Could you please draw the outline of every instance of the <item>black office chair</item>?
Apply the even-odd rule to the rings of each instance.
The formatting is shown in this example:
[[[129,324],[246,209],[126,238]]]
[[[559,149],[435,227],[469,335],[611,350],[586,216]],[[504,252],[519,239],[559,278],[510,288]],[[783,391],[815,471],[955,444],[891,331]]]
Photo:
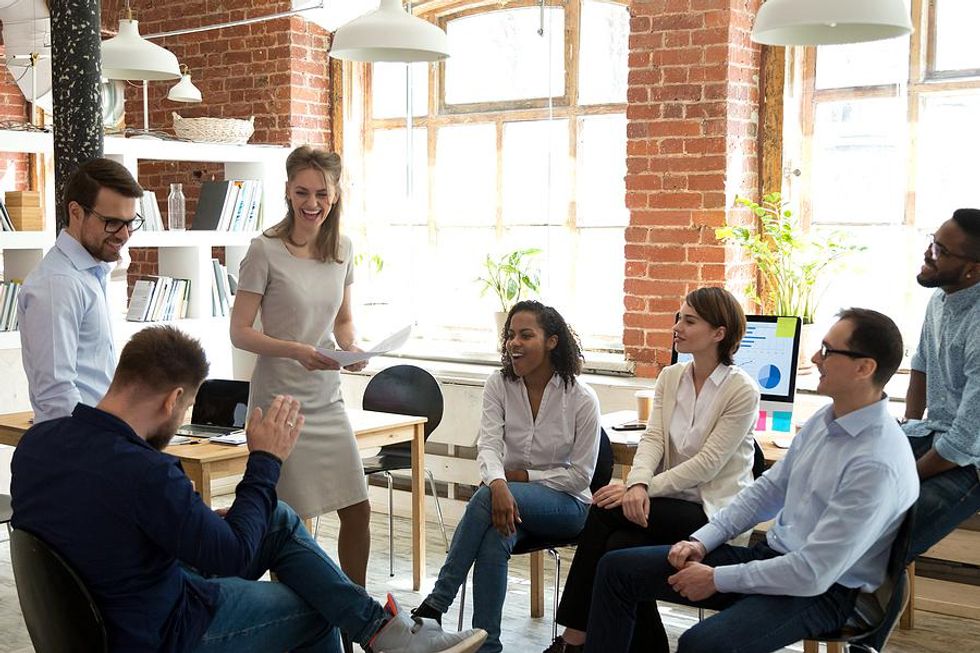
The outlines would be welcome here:
[[[88,653],[108,651],[107,638],[103,619],[98,608],[82,582],[69,564],[44,542],[27,531],[13,528],[10,541],[12,565],[21,609],[34,648],[39,653]]]
[[[512,551],[512,555],[528,554],[543,550],[548,552],[554,560],[556,565],[553,604],[553,638],[557,637],[557,611],[559,602],[561,558],[557,548],[577,545],[578,535],[562,540],[547,540],[530,538],[519,541]],[[596,465],[590,485],[590,489],[593,493],[611,482],[614,464],[613,450],[609,439],[604,429],[600,428],[600,445]],[[458,630],[462,630],[466,597],[466,584],[465,579],[460,593],[458,626]]]
[[[10,521],[12,517],[12,512],[11,499],[10,495],[4,494],[0,494],[0,523],[5,525],[9,537],[10,527]]]
[[[426,440],[441,422],[444,408],[443,395],[438,382],[428,371],[413,365],[397,365],[382,370],[373,376],[365,389],[361,406],[365,410],[426,417],[428,421],[424,425],[424,436]],[[364,472],[368,475],[380,473],[386,476],[388,491],[389,574],[393,577],[393,479],[390,471],[411,469],[411,442],[383,446],[378,455],[363,460]],[[427,467],[425,471],[435,503],[437,515],[447,553],[449,548],[448,538],[433,475]]]
[[[906,571],[906,562],[911,543],[913,522],[915,518],[915,505],[906,514],[898,531],[891,549],[885,580],[881,586],[873,593],[861,593],[849,621],[839,630],[813,639],[818,642],[843,642],[845,652],[860,651],[867,653],[878,653],[871,642],[883,635],[889,634],[897,622],[909,598],[910,590],[909,580]]]

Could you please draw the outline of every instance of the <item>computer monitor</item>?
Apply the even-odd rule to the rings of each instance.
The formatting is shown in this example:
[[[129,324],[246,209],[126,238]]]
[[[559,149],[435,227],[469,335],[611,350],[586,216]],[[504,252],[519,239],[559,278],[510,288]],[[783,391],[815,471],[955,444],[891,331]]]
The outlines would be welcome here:
[[[800,345],[801,319],[797,317],[747,315],[746,333],[734,358],[734,363],[758,382],[761,395],[760,411],[756,430],[788,432],[792,431],[792,414],[795,397],[797,366]],[[679,353],[673,348],[671,363],[684,362],[693,359],[690,354]]]
[[[202,385],[198,392],[193,409],[191,421],[196,425],[243,428],[246,422],[249,391],[249,382],[243,381],[216,379],[208,379]]]

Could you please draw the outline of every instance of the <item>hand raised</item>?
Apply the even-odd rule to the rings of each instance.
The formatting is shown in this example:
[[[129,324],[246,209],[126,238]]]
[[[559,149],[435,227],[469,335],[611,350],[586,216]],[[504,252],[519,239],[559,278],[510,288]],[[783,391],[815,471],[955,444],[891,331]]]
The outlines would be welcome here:
[[[298,401],[289,396],[277,395],[265,412],[257,406],[253,411],[246,427],[247,444],[250,451],[265,451],[285,461],[292,451],[305,420],[299,412],[300,406]]]

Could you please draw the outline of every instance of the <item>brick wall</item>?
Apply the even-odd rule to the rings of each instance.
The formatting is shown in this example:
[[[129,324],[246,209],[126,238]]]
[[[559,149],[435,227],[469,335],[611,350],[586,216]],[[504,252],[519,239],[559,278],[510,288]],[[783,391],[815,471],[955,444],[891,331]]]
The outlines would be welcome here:
[[[730,208],[735,194],[756,194],[759,49],[748,41],[752,21],[760,0],[633,0],[631,7],[628,102],[626,202],[631,216],[626,235],[626,261],[624,339],[627,356],[635,362],[637,376],[653,377],[669,362],[673,317],[685,293],[702,285],[725,285],[736,291],[753,272],[734,252],[716,242],[713,229],[729,221],[752,219]]]
[[[255,132],[249,142],[292,146],[307,143],[329,147],[332,141],[329,68],[327,58],[330,34],[299,16],[157,40],[153,41],[171,50],[190,70],[193,82],[202,91],[203,103],[187,104],[168,101],[165,96],[174,82],[150,82],[149,87],[149,128],[173,133],[172,111],[184,117],[254,118]],[[288,11],[291,7],[289,0],[190,0],[186,2],[154,2],[150,0],[135,0],[132,4],[142,35],[233,21]],[[140,181],[148,190],[154,190],[161,202],[161,212],[166,220],[166,197],[171,182],[181,182],[187,201],[187,219],[190,226],[202,179],[223,178],[221,165],[143,161],[140,167]],[[142,88],[134,86],[127,89],[126,120],[129,127],[142,128]],[[156,251],[132,249],[131,282],[135,274],[156,274]],[[124,1],[104,0],[102,4],[103,28],[115,31]]]
[[[26,122],[29,117],[29,111],[28,104],[6,66],[0,66],[0,121],[7,121]],[[17,153],[11,153],[0,151],[0,192],[8,190],[29,190],[29,158],[27,154]],[[0,57],[4,56],[4,48],[0,39]]]

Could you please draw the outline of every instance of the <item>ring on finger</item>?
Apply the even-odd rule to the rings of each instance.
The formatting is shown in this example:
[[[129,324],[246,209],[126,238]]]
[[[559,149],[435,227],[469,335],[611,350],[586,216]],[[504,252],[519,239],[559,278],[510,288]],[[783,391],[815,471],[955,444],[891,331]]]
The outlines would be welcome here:
[[[295,424],[293,421],[286,421],[287,426],[291,428],[294,428]]]

